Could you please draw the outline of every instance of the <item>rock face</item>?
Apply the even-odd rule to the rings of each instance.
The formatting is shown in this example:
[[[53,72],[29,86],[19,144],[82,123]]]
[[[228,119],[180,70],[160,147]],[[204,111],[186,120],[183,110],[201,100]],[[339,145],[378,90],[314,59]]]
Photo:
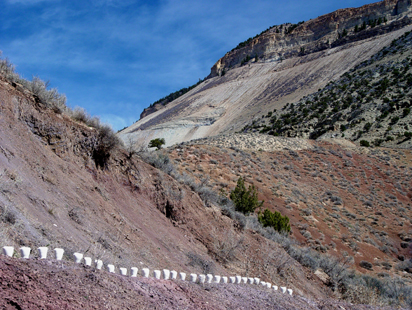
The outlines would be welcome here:
[[[398,1],[390,0],[355,8],[340,10],[298,25],[285,25],[274,27],[251,41],[243,47],[235,49],[224,56],[213,66],[209,78],[187,93],[160,109],[153,109],[153,114],[145,113],[145,117],[119,133],[126,145],[133,141],[136,145],[147,146],[150,140],[156,138],[165,138],[167,146],[173,144],[223,133],[232,133],[238,131],[256,117],[273,110],[281,108],[288,102],[293,102],[324,87],[328,82],[333,81],[362,61],[366,60],[400,36],[409,29],[411,9],[410,1]]]
[[[375,36],[378,28],[380,33],[388,32],[403,26],[408,20],[398,20],[409,12],[410,6],[410,1],[402,0],[387,0],[355,8],[341,9],[329,14],[324,15],[312,20],[296,25],[286,24],[272,27],[267,31],[253,40],[244,47],[235,49],[229,52],[223,57],[213,66],[209,77],[221,75],[224,70],[229,70],[242,64],[246,57],[257,57],[259,62],[274,61],[303,55],[330,48],[334,46],[340,45],[348,42],[347,38],[341,37],[344,31],[349,32],[356,26],[360,27],[364,22],[367,24],[371,21],[380,19],[381,24],[385,19],[390,22],[386,25],[381,27],[368,29],[368,31],[358,31],[352,35],[350,41],[356,41]]]

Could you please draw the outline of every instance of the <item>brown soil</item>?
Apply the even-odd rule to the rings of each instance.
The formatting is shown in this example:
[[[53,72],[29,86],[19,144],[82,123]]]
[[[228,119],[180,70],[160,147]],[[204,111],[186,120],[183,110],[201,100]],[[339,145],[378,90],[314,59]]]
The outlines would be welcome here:
[[[356,306],[331,300],[314,301],[298,296],[290,296],[254,285],[216,284],[196,284],[185,281],[157,280],[144,277],[130,278],[65,261],[41,260],[28,260],[9,258],[0,255],[0,299],[1,309],[9,310],[62,309],[191,309],[195,310],[202,309],[276,309],[308,309],[379,309],[371,306]]]
[[[93,144],[97,136],[96,130],[75,122],[65,115],[56,113],[37,102],[29,92],[18,90],[4,80],[0,81],[0,246],[28,246],[35,250],[38,246],[61,247],[65,249],[65,260],[72,261],[74,252],[80,252],[117,267],[147,267],[152,270],[166,268],[191,273],[213,273],[223,275],[257,276],[263,280],[292,288],[297,296],[308,298],[325,298],[331,294],[330,289],[294,260],[277,244],[267,240],[250,229],[240,229],[236,222],[223,215],[217,207],[206,207],[202,200],[188,187],[180,184],[168,175],[143,162],[136,156],[130,158],[122,148],[113,151],[105,169],[98,168],[93,159]],[[29,300],[38,299],[40,309],[44,295],[39,299],[35,293],[42,290],[45,278],[41,277],[33,285],[33,295],[23,297]],[[10,279],[2,282],[3,287],[2,294],[11,294]],[[76,291],[72,297],[74,303],[85,303],[84,296]],[[68,282],[86,281],[83,276],[76,280],[76,270],[71,276],[69,267]],[[53,291],[51,286],[47,298],[58,300],[59,290]],[[287,263],[282,274],[277,273],[277,268],[287,258]],[[118,305],[110,299],[111,308],[121,308],[121,300]],[[5,269],[1,268],[1,275],[5,275]],[[226,251],[230,248],[230,256]]]
[[[291,219],[293,238],[319,251],[337,256],[349,255],[354,257],[354,266],[359,272],[377,274],[383,273],[396,274],[412,281],[412,275],[396,269],[401,259],[411,257],[412,247],[401,247],[404,238],[412,234],[411,198],[412,178],[411,174],[412,154],[411,150],[394,150],[381,148],[369,149],[356,147],[351,143],[343,140],[318,142],[301,139],[289,139],[250,134],[213,137],[191,142],[172,148],[169,152],[180,172],[188,174],[200,183],[200,179],[210,178],[209,184],[217,191],[228,193],[233,190],[239,177],[245,178],[248,183],[257,186],[260,199],[265,201],[263,209],[277,210]],[[373,264],[373,271],[369,271],[359,266],[360,261],[367,261]]]

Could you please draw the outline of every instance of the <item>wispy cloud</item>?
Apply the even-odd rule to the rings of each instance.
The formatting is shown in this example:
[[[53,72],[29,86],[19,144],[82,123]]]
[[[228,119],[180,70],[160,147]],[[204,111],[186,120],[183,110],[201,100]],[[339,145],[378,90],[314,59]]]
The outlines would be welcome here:
[[[155,0],[151,1],[115,0],[62,1],[56,0],[7,0],[0,13],[0,49],[16,66],[18,72],[29,78],[34,74],[48,80],[67,95],[69,104],[82,106],[92,114],[101,116],[112,123],[115,129],[130,124],[138,118],[142,110],[154,101],[180,88],[185,87],[208,75],[213,64],[228,51],[239,43],[273,25],[289,21],[294,22],[310,19],[344,6],[358,6],[374,1],[358,0],[339,1],[299,0],[292,2],[276,0],[263,0],[256,2],[245,0],[200,0],[196,1],[182,0]]]

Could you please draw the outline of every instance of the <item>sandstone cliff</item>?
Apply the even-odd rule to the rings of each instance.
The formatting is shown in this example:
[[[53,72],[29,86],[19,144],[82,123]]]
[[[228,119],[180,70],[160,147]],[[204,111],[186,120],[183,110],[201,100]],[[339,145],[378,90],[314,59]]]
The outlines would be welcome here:
[[[384,1],[354,9],[339,10],[299,25],[285,34],[286,24],[277,32],[276,28],[272,28],[245,46],[228,53],[215,64],[209,78],[187,93],[160,109],[146,116],[119,134],[126,144],[132,141],[137,145],[146,146],[152,138],[164,138],[167,145],[218,134],[235,132],[255,118],[275,109],[279,109],[289,102],[294,102],[309,94],[313,93],[363,61],[368,59],[410,28],[411,21],[409,17],[411,7],[409,1]],[[256,54],[258,59],[252,58]]]
[[[223,57],[213,66],[209,77],[221,75],[223,71],[239,66],[249,58],[259,62],[275,61],[303,55],[326,49],[352,41],[356,41],[375,36],[379,33],[383,33],[392,31],[405,25],[410,22],[399,18],[408,14],[410,7],[410,1],[406,0],[387,0],[355,8],[342,9],[296,25],[286,24],[272,27],[262,34],[252,40],[245,46],[241,48],[236,48],[228,53]],[[380,21],[379,24],[385,24],[380,27],[372,27],[363,31],[353,31],[356,26],[361,27],[364,22],[367,24],[375,20]],[[346,35],[342,37],[344,31]]]

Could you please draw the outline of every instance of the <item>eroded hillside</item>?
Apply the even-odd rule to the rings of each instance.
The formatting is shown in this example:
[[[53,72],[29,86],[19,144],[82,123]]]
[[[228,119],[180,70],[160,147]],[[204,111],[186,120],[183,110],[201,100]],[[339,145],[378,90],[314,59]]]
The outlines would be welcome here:
[[[215,135],[222,133],[233,133],[244,127],[257,117],[296,101],[321,89],[363,61],[368,59],[410,29],[410,5],[403,1],[384,1],[366,8],[341,10],[302,24],[287,32],[287,36],[294,39],[288,44],[263,40],[264,36],[278,35],[275,28],[250,42],[245,46],[230,53],[219,61],[225,63],[217,72],[224,70],[225,74],[214,74],[187,93],[164,106],[154,106],[152,112],[131,126],[121,131],[119,135],[127,145],[132,142],[146,147],[150,140],[156,138],[164,138],[167,145]],[[306,44],[314,44],[308,36],[321,36],[315,40],[325,40],[331,42],[327,47],[318,49],[305,48]],[[361,11],[367,10],[370,22],[363,21]],[[283,53],[288,53],[289,48],[303,51],[283,57]],[[254,57],[253,49],[262,49],[263,56]],[[382,6],[388,11],[379,19],[379,11]],[[336,28],[336,24],[348,26],[343,36],[343,29]],[[399,12],[395,9],[400,3],[405,4]],[[319,31],[323,26],[330,30],[325,32]],[[232,57],[237,58],[231,66]],[[246,61],[240,61],[241,57],[246,57]],[[333,21],[333,15],[340,20]],[[272,53],[271,47],[277,50]],[[388,16],[385,21],[384,16]]]
[[[411,148],[411,127],[412,116],[410,112],[412,99],[411,89],[412,81],[411,61],[412,49],[412,36],[411,32],[406,32],[402,37],[392,42],[390,46],[383,48],[380,52],[342,76],[339,80],[329,83],[325,88],[298,101],[287,105],[281,110],[274,110],[254,121],[242,130],[246,132],[259,132],[277,136],[302,137],[315,139],[320,138],[343,137],[366,146],[384,146],[398,148]]]
[[[103,307],[122,308],[130,306],[198,309],[219,308],[237,309],[241,306],[247,307],[252,303],[251,298],[260,300],[253,305],[259,307],[282,307],[298,309],[346,307],[353,309],[375,309],[371,306],[351,306],[326,297],[339,297],[355,303],[385,304],[389,302],[409,304],[407,284],[391,278],[377,279],[382,291],[378,294],[348,269],[345,262],[329,256],[318,256],[316,252],[295,243],[294,238],[281,235],[260,225],[255,216],[246,216],[233,210],[228,200],[212,191],[203,178],[199,183],[176,170],[164,152],[142,154],[152,165],[145,163],[131,150],[126,151],[118,145],[106,153],[110,140],[105,127],[100,127],[81,113],[68,113],[64,106],[50,105],[21,84],[1,77],[0,90],[0,168],[0,239],[2,244],[15,247],[28,246],[34,249],[40,246],[65,248],[64,262],[37,261],[36,254],[30,260],[21,260],[16,252],[13,258],[0,257],[2,268],[0,297],[6,307],[42,309],[46,307],[87,308]],[[223,289],[213,285],[204,285],[125,278],[85,266],[73,265],[73,252],[81,252],[95,259],[102,259],[105,265],[111,263],[118,267],[147,267],[151,270],[166,268],[192,273],[256,276],[263,280],[292,288],[295,297],[279,300],[280,294],[270,295],[263,289],[229,286]],[[402,283],[403,287],[393,292],[392,283]],[[302,257],[310,258],[312,265],[304,264]],[[320,299],[319,304],[310,299]],[[96,299],[102,293],[104,298]]]
[[[192,273],[210,273],[230,276],[234,274],[257,276],[264,280],[293,288],[296,295],[308,298],[324,298],[332,293],[329,287],[321,282],[311,271],[289,256],[280,244],[259,234],[247,224],[251,221],[242,216],[232,219],[222,214],[223,210],[214,203],[210,203],[202,191],[196,191],[164,172],[144,162],[135,154],[116,147],[106,154],[101,149],[104,127],[97,128],[89,127],[82,121],[76,121],[62,109],[48,107],[31,92],[20,84],[1,77],[0,93],[0,238],[2,245],[10,245],[17,249],[23,245],[35,249],[40,246],[65,248],[65,261],[73,261],[73,252],[81,252],[95,259],[102,259],[105,265],[111,263],[118,267],[147,267],[151,270],[166,268]],[[48,285],[51,276],[45,271],[44,276],[32,275],[25,266],[35,264],[35,259],[14,267],[11,261],[5,261],[7,272],[0,274],[8,279],[3,281],[19,281],[20,277],[34,279],[30,286],[33,290],[3,287],[0,297],[4,300],[12,295],[12,305],[25,305],[31,299],[38,309],[48,305],[54,305],[60,294],[49,287],[51,293],[43,296],[40,303],[35,303],[38,298],[36,292]],[[84,272],[63,264],[55,268],[63,268],[62,279],[71,279]],[[93,275],[94,269],[91,273],[86,270],[90,292],[96,289]],[[77,295],[74,285],[67,290],[75,290],[71,300],[84,299],[82,295]],[[108,299],[109,304],[121,307],[123,300]],[[189,289],[188,296],[193,299],[199,297]],[[133,284],[126,284],[128,292]],[[146,300],[141,304],[151,304]],[[138,289],[133,293],[140,294]]]
[[[412,219],[411,215],[412,155],[411,150],[371,149],[360,148],[345,140],[334,140],[318,142],[301,139],[288,139],[257,135],[242,134],[202,139],[177,146],[169,150],[170,155],[178,166],[181,172],[208,183],[212,187],[226,196],[233,190],[239,177],[244,178],[248,184],[253,184],[257,187],[260,199],[265,201],[262,208],[279,211],[290,218],[294,238],[321,253],[328,253],[334,256],[351,258],[350,264],[360,272],[384,277],[390,274],[402,277],[408,282],[412,282],[412,270],[410,260],[412,253]]]

